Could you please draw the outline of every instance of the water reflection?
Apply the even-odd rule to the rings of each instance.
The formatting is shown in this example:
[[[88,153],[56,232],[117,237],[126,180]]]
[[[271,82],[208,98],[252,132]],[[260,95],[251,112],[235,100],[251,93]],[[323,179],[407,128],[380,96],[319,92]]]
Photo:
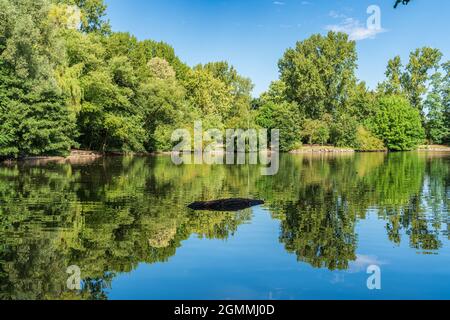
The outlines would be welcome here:
[[[358,236],[355,231],[358,221],[365,219],[368,212],[376,212],[386,225],[385,234],[377,237],[387,237],[395,246],[407,242],[411,250],[426,254],[437,254],[449,241],[449,156],[399,153],[395,154],[362,154],[346,156],[294,156],[286,155],[281,158],[279,175],[271,177],[261,176],[259,168],[252,166],[174,166],[169,158],[114,158],[97,160],[91,163],[31,165],[25,164],[0,168],[0,299],[107,299],[107,291],[117,274],[132,272],[141,263],[166,263],[176,254],[182,243],[193,235],[206,239],[227,239],[233,236],[240,225],[252,222],[252,209],[233,213],[213,212],[195,212],[186,208],[189,202],[238,197],[264,199],[274,219],[280,220],[281,229],[278,241],[301,262],[317,268],[326,268],[330,270],[346,270],[357,260]],[[81,266],[84,288],[81,294],[66,289],[66,268],[71,265]]]

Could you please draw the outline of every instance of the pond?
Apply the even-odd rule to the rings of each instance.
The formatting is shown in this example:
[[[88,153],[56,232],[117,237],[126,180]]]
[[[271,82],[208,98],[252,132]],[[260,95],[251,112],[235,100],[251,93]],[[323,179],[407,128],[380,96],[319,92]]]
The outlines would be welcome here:
[[[449,239],[450,153],[376,153],[339,155],[283,155],[280,160],[280,170],[276,176],[262,176],[259,166],[174,165],[169,157],[113,157],[75,163],[24,163],[0,167],[0,299],[396,299],[450,299],[450,243]],[[187,208],[190,203],[232,197],[262,199],[266,204],[237,212],[197,212]],[[82,289],[73,291],[69,284],[73,274],[67,273],[70,266],[78,268]],[[368,283],[373,265],[378,268],[377,281],[380,287],[370,291]]]

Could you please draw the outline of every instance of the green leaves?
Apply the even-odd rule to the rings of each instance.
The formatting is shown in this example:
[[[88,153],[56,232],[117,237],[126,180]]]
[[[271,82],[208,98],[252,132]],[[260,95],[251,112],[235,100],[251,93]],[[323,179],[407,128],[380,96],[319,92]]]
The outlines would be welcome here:
[[[16,157],[43,155],[67,155],[71,147],[76,146],[74,139],[76,133],[74,120],[67,107],[66,101],[56,81],[56,68],[62,65],[64,56],[62,41],[58,34],[58,29],[49,19],[49,4],[46,0],[30,1],[19,1],[1,0],[0,6],[7,13],[7,18],[1,21],[2,38],[0,38],[0,109],[0,157]]]
[[[442,54],[440,50],[427,47],[423,47],[415,50],[410,55],[408,64],[403,68],[400,58],[398,56],[389,61],[386,73],[387,80],[379,85],[378,91],[389,95],[393,94],[405,96],[409,101],[411,105],[419,111],[421,115],[422,127],[427,127],[427,138],[432,142],[437,143],[441,143],[445,142],[448,136],[448,131],[449,125],[445,123],[445,86],[439,69],[445,70],[445,64],[440,65]],[[446,83],[448,88],[449,82]]]
[[[298,106],[294,103],[283,102],[278,104],[273,102],[268,102],[259,108],[256,117],[256,124],[265,129],[270,130],[276,129],[280,130],[280,151],[290,151],[301,147],[301,125],[302,121],[301,116],[298,112]]]
[[[448,113],[448,100],[446,95],[450,86],[448,79],[444,78],[441,73],[437,73],[432,76],[432,88],[427,97],[424,104],[426,110],[428,111],[427,116],[427,121],[426,126],[428,138],[434,143],[440,144],[449,141],[450,137],[450,125],[446,116],[446,107]]]
[[[357,131],[357,135],[356,139],[357,145],[356,149],[359,151],[369,152],[372,151],[382,151],[386,150],[386,148],[382,140],[373,135],[373,134],[362,126],[360,126]]]
[[[383,140],[387,148],[392,151],[408,151],[414,149],[424,141],[425,137],[425,133],[423,129],[419,112],[409,104],[407,100],[400,96],[382,96],[377,100],[378,109],[377,113],[370,121],[370,128],[379,138]]]
[[[77,146],[73,139],[76,135],[76,128],[62,97],[54,92],[36,93],[31,90],[30,86],[30,82],[24,81],[17,83],[5,81],[7,77],[15,77],[15,74],[8,74],[3,69],[1,80],[3,83],[7,82],[10,86],[1,86],[0,89],[1,102],[0,107],[0,157],[13,157],[47,155],[67,155],[72,147]]]
[[[295,49],[288,49],[279,63],[281,79],[286,85],[286,94],[289,101],[294,101],[305,110],[306,116],[313,119],[320,119],[324,113],[334,114],[345,109],[350,90],[355,86],[356,80],[354,73],[356,66],[357,55],[354,41],[348,41],[348,36],[342,33],[329,32],[327,36],[314,35],[302,42],[298,42]]]
[[[107,7],[103,0],[51,0],[53,2],[61,4],[74,5],[81,9],[81,31],[88,33],[93,32],[97,32],[103,34],[108,34],[111,30],[109,22],[105,20],[106,12]]]
[[[2,34],[0,38],[0,56],[1,60],[8,64],[15,72],[17,77],[24,79],[32,79],[38,81],[50,81],[54,78],[53,68],[62,62],[62,57],[64,56],[62,43],[57,34],[58,30],[50,21],[48,16],[49,8],[49,3],[45,0],[28,0],[20,1],[2,0],[0,4],[1,11],[5,10],[5,19],[0,22]]]
[[[357,126],[356,115],[362,101],[355,101],[361,96],[358,90],[362,89],[357,84],[355,73],[357,56],[355,42],[348,40],[348,36],[342,33],[329,32],[326,36],[314,35],[307,39],[298,43],[294,49],[288,49],[279,63],[280,75],[280,81],[272,84],[268,92],[262,95],[261,100],[296,102],[297,106],[297,112],[300,118],[306,118],[305,122],[300,124],[300,135],[304,141],[310,144],[316,143],[323,144],[331,142],[337,146],[349,147],[354,146]],[[298,138],[297,144],[301,144],[302,139]]]
[[[386,94],[403,94],[408,98],[412,106],[416,108],[424,115],[423,96],[427,93],[429,81],[431,80],[431,71],[438,69],[443,54],[437,49],[427,47],[423,47],[411,52],[408,64],[403,68],[401,60],[398,56],[388,62],[386,74],[387,79],[379,87],[379,91],[380,91]]]
[[[422,97],[427,91],[427,81],[430,80],[430,76],[429,72],[434,69],[439,69],[439,63],[442,57],[442,53],[438,49],[434,49],[427,47],[422,47],[424,48],[417,49],[410,54],[410,61],[406,67],[406,71],[402,76],[402,82],[408,97],[412,105],[417,108],[421,112],[423,112]]]
[[[302,136],[307,139],[310,146],[316,143],[323,145],[327,143],[327,142],[330,137],[329,125],[325,122],[320,120],[313,120],[309,119],[304,122],[302,133]]]

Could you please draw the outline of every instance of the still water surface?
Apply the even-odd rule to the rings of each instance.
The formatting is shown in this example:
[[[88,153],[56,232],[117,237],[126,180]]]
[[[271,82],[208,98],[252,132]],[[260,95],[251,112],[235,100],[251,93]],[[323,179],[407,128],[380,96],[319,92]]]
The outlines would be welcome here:
[[[367,299],[419,298],[450,299],[450,243],[449,238],[450,154],[398,153],[394,154],[318,155],[283,155],[279,173],[272,177],[261,177],[259,167],[250,166],[175,166],[168,157],[145,158],[133,157],[99,159],[92,162],[65,164],[24,164],[0,167],[0,299]],[[185,207],[191,202],[229,197],[245,197],[265,199],[266,205],[235,213],[195,212]],[[79,265],[83,286],[81,293],[67,289],[67,266]],[[367,267],[374,264],[381,268],[382,290],[367,290]]]

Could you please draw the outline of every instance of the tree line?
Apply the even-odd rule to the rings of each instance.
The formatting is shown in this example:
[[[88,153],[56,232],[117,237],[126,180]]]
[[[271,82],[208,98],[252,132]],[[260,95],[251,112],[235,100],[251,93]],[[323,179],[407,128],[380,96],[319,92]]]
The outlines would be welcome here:
[[[385,81],[374,91],[356,78],[357,59],[356,44],[344,34],[331,32],[326,35],[314,35],[287,50],[279,62],[280,79],[272,83],[269,90],[254,100],[251,95],[253,87],[251,80],[240,75],[234,67],[225,62],[212,62],[191,67],[183,63],[169,44],[148,40],[140,41],[128,33],[112,32],[106,16],[106,7],[102,0],[0,0],[0,157],[7,158],[46,155],[67,155],[73,147],[108,152],[114,151],[123,153],[169,151],[174,146],[170,136],[175,128],[192,128],[193,121],[202,119],[204,129],[253,128],[281,129],[281,150],[289,151],[307,144],[327,144],[367,151],[376,150],[410,150],[425,142],[444,143],[449,141],[449,62],[442,63],[442,54],[438,49],[422,48],[411,53],[410,60],[404,67],[399,57],[389,60]]]
[[[437,49],[425,47],[417,49],[410,54],[408,63],[404,66],[398,56],[389,61],[386,72],[386,79],[374,90],[369,90],[364,82],[356,80],[355,72],[357,65],[356,43],[348,40],[347,34],[330,32],[326,35],[314,35],[303,41],[298,42],[295,47],[287,50],[279,62],[280,79],[272,83],[268,91],[257,100],[257,123],[269,127],[283,128],[282,143],[286,151],[295,148],[303,143],[330,144],[340,147],[350,147],[363,151],[388,150],[399,151],[412,150],[427,140],[432,143],[444,143],[449,141],[449,119],[450,62],[442,63],[442,53]]]

